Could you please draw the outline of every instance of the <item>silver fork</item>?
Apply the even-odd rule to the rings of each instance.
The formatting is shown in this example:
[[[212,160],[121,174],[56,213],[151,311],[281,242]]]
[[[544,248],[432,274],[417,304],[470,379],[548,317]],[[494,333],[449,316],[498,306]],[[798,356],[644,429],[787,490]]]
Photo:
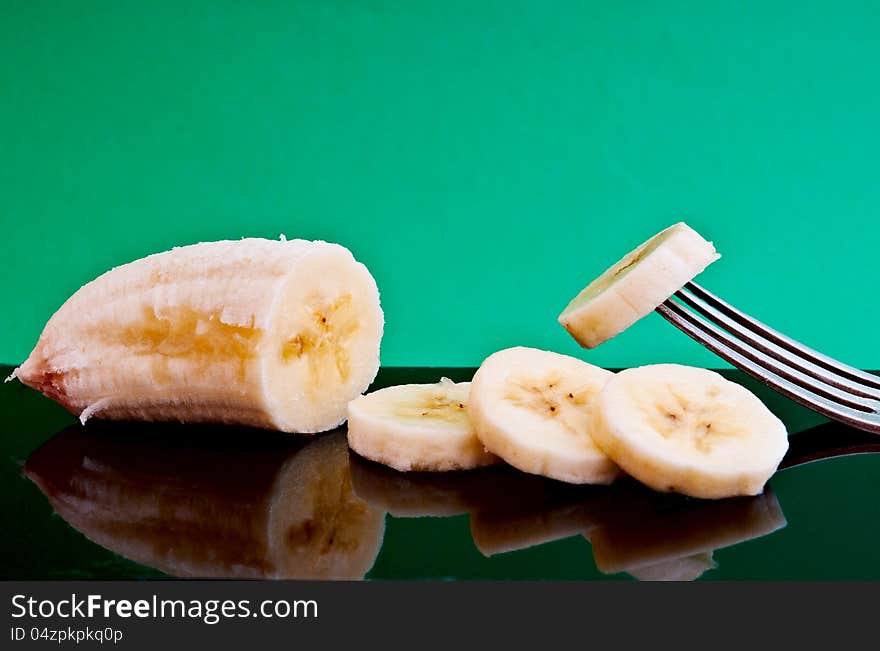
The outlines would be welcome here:
[[[880,377],[844,364],[803,345],[747,315],[694,282],[690,282],[656,309],[661,316],[728,362],[780,393],[821,414],[859,429],[880,434]]]

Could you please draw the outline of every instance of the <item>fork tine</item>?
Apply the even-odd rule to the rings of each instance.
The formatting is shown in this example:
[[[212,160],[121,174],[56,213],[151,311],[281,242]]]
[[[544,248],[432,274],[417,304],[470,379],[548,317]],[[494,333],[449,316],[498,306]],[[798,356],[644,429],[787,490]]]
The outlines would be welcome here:
[[[789,367],[815,378],[824,383],[855,395],[875,400],[880,400],[880,389],[873,389],[843,376],[798,355],[751,330],[736,320],[684,290],[676,293],[675,297],[705,317],[711,322],[722,327],[734,336]]]
[[[698,316],[687,311],[681,306],[671,301],[667,301],[667,305],[682,317],[723,343],[733,352],[755,363],[766,371],[769,371],[795,385],[819,395],[831,401],[863,412],[870,413],[878,410],[880,403],[849,394],[795,369],[781,365],[771,356],[759,350],[752,348],[716,326]]]
[[[813,391],[796,384],[743,355],[730,346],[733,342],[730,336],[701,318],[688,312],[680,306],[669,300],[655,310],[674,325],[721,357],[768,386],[805,406],[831,418],[842,421],[860,429],[880,433],[880,423],[868,417],[868,413],[833,401]]]
[[[880,389],[880,377],[842,363],[800,343],[746,314],[742,312],[696,283],[692,281],[686,284],[684,288],[708,305],[723,313],[741,325],[771,341],[778,346],[794,353],[818,366],[845,378],[856,381],[875,389]]]

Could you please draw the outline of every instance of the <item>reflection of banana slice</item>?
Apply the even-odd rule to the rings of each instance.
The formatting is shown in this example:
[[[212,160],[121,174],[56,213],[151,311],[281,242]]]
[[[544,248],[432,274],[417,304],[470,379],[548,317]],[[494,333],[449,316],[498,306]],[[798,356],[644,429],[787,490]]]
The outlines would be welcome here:
[[[363,503],[351,493],[344,435],[332,434],[303,443],[287,438],[223,428],[109,424],[100,428],[71,428],[56,436],[31,456],[24,471],[44,492],[59,515],[94,542],[136,562],[178,577],[233,578],[361,578],[370,568],[379,550],[384,529],[384,515]]]
[[[655,565],[640,567],[630,571],[631,576],[641,581],[691,581],[695,580],[708,570],[718,567],[711,552],[707,552],[663,562]]]
[[[581,534],[593,526],[581,503],[576,502],[553,506],[549,505],[539,509],[474,513],[471,517],[471,533],[475,545],[485,557],[531,547]]]
[[[671,364],[662,364],[628,369],[617,374],[606,385],[597,402],[593,435],[597,443],[624,471],[658,491],[675,491],[702,498],[718,498],[737,495],[754,495],[760,493],[769,477],[774,473],[788,447],[786,427],[748,390],[712,371]]]
[[[545,479],[532,475],[525,475],[506,466],[495,466],[465,471],[455,471],[446,473],[420,472],[402,473],[353,455],[350,460],[353,488],[356,495],[375,508],[397,517],[447,517],[485,509],[506,508],[543,503],[547,492]]]
[[[759,496],[708,502],[696,502],[679,498],[679,510],[656,509],[651,513],[639,507],[637,519],[626,512],[625,504],[617,516],[590,531],[589,535],[597,568],[606,574],[626,571],[635,576],[645,568],[655,568],[647,571],[657,576],[662,574],[658,569],[661,564],[666,566],[664,572],[670,577],[687,566],[693,570],[697,563],[696,556],[766,535],[785,526],[786,521],[774,494],[769,490]],[[704,569],[708,569],[706,558],[702,558]]]
[[[474,433],[467,412],[470,383],[456,383],[444,378],[438,384],[411,384],[388,387],[353,400],[348,407],[348,441],[351,448],[360,455],[399,470],[443,471],[469,469],[498,462],[498,458],[487,452]]]
[[[684,223],[678,223],[666,229],[638,247],[592,282],[576,296],[559,316],[559,321],[583,347],[592,348],[613,337],[653,310],[719,257],[712,245]]]
[[[598,393],[613,373],[568,356],[530,348],[516,347],[497,352],[486,359],[475,374],[472,382],[469,412],[478,436],[487,449],[522,471],[546,476],[567,482],[601,484],[610,483],[618,474],[617,466],[596,446],[591,436],[593,404]]]

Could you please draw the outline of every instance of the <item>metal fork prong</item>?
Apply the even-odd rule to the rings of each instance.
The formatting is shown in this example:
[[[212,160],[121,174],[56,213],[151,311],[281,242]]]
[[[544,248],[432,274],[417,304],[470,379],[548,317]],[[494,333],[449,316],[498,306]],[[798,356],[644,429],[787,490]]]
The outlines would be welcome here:
[[[667,301],[655,310],[678,328],[724,359],[728,361],[759,381],[795,401],[828,417],[844,422],[860,429],[880,433],[880,423],[864,412],[842,405],[795,384],[742,355],[729,346],[730,336],[707,323],[699,317],[689,313],[680,306],[671,301]]]
[[[722,327],[734,336],[789,367],[839,389],[854,395],[880,401],[880,389],[873,389],[858,381],[854,381],[798,355],[755,332],[702,299],[686,290],[678,291],[674,296],[701,314],[713,323]]]
[[[763,352],[753,348],[737,339],[714,324],[686,310],[681,306],[669,300],[666,305],[722,342],[734,352],[795,385],[815,393],[834,402],[868,413],[880,411],[880,402],[874,401],[849,394],[792,368],[779,364],[777,360]]]
[[[683,287],[708,305],[722,312],[741,325],[771,341],[780,347],[790,351],[815,364],[842,377],[857,381],[875,389],[880,389],[880,377],[842,363],[815,350],[804,345],[744,313],[691,280]]]

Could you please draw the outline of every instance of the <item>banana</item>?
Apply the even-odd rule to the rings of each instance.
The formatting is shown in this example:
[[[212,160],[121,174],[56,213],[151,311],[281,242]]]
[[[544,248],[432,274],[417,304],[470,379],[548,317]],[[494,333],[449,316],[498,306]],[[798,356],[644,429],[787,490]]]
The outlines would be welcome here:
[[[593,348],[618,334],[652,311],[720,256],[713,245],[684,223],[680,222],[664,230],[639,246],[584,288],[568,305],[558,317],[559,322],[582,347]]]
[[[711,498],[759,494],[780,463],[788,447],[786,427],[753,393],[712,371],[672,364],[661,364],[628,369],[615,374],[600,394],[594,413],[593,436],[601,449],[627,473],[657,491],[683,493],[694,497]]]
[[[444,471],[469,469],[497,463],[497,457],[487,452],[474,433],[467,412],[470,382],[456,383],[444,377],[437,384],[411,384],[388,387],[354,399],[348,406],[348,440],[350,448],[362,456],[400,471]]]
[[[340,245],[323,242],[245,239],[195,244],[152,255],[108,271],[73,294],[49,320],[33,352],[12,375],[65,406],[84,422],[89,418],[231,423],[308,434],[331,429],[345,420],[347,402],[364,391],[377,374],[384,321],[376,284],[368,270]]]
[[[292,439],[281,435],[253,437],[251,431],[211,426],[148,425],[125,423],[104,423],[99,426],[71,427],[55,436],[28,458],[23,473],[41,489],[59,516],[92,541],[128,559],[176,577],[262,579],[360,579],[371,569],[383,541],[385,513],[370,507],[353,494],[344,435],[337,433],[315,438]],[[213,445],[204,445],[209,436]]]
[[[617,466],[596,446],[591,435],[593,402],[612,373],[571,357],[531,348],[516,347],[497,352],[486,359],[472,378],[469,413],[478,437],[487,449],[522,471],[541,475],[571,483],[608,484],[618,475]]]

